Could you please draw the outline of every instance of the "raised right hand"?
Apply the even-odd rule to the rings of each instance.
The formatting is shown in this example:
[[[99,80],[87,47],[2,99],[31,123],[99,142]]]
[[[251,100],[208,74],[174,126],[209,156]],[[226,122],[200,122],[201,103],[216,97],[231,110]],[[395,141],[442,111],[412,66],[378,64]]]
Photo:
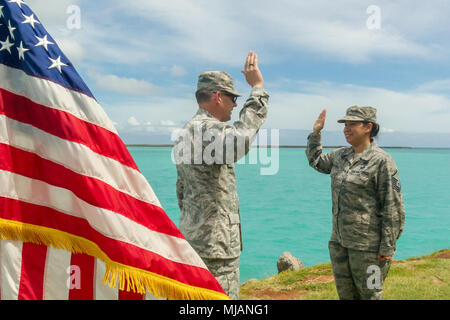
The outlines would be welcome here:
[[[244,70],[241,71],[245,76],[247,82],[252,88],[256,86],[258,86],[262,87],[264,83],[264,81],[261,73],[258,66],[258,56],[252,51],[250,51],[248,55],[244,66]]]
[[[319,116],[314,125],[313,128],[314,133],[318,134],[318,132],[319,134],[324,127],[326,118],[326,109],[324,109]]]

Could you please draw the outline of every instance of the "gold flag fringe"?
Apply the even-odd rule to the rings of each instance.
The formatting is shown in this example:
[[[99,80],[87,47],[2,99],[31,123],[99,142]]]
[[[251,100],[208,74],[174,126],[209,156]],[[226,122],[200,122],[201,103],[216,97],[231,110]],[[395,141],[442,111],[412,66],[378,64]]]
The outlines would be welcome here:
[[[188,285],[172,279],[144,270],[116,262],[112,260],[93,242],[84,238],[65,232],[56,229],[4,219],[0,219],[0,239],[7,240],[16,240],[49,246],[69,251],[73,253],[84,253],[99,259],[105,263],[106,267],[106,271],[103,281],[105,284],[115,288],[118,281],[120,290],[138,292],[136,293],[145,294],[146,290],[151,293],[157,298],[159,297],[166,298],[170,300],[229,300],[228,296],[222,293],[212,290]]]

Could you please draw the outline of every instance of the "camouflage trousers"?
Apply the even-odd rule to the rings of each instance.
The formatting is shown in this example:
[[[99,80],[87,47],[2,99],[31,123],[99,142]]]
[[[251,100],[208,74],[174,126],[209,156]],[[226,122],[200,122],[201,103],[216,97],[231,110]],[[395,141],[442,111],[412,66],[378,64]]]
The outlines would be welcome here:
[[[377,259],[379,253],[375,252],[362,251],[350,249],[341,246],[338,242],[330,241],[329,246],[330,255],[337,292],[341,300],[382,300],[382,286],[390,268],[390,261],[387,261],[379,263]]]
[[[229,297],[233,300],[238,300],[239,298],[240,279],[239,266],[239,257],[235,258],[229,259],[210,259],[202,258],[209,270],[214,276]]]

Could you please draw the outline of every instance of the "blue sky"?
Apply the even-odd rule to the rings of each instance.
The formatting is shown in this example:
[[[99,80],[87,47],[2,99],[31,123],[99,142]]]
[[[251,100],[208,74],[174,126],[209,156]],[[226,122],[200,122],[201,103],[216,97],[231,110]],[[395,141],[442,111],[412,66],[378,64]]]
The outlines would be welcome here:
[[[39,0],[28,0],[27,3],[73,63],[97,99],[114,122],[121,135],[136,132],[144,134],[168,134],[188,121],[198,109],[194,97],[198,73],[208,70],[225,70],[234,77],[236,89],[245,95],[237,101],[241,107],[250,91],[240,71],[249,50],[254,50],[258,55],[266,89],[271,96],[269,115],[264,127],[282,129],[310,129],[317,116],[324,107],[328,109],[326,130],[342,130],[336,120],[344,114],[347,107],[353,105],[372,105],[378,109],[378,117],[383,132],[431,132],[450,133],[450,4],[447,0],[417,1],[413,0],[385,1],[346,0],[342,1],[260,1],[138,0],[131,1]],[[75,5],[79,9],[79,29],[67,24],[74,16],[70,8]],[[232,122],[239,116],[236,110]]]

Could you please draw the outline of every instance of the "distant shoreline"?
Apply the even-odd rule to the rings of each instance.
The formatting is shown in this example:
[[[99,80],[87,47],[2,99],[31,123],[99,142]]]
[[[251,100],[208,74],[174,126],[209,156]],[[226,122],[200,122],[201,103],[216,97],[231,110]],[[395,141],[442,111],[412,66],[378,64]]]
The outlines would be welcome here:
[[[280,149],[284,148],[299,149],[306,148],[306,145],[298,145],[300,146],[292,145],[269,146],[271,145],[267,146],[253,146],[250,148],[280,148]],[[126,144],[126,147],[172,147],[175,145],[171,144]],[[380,146],[381,148],[392,149],[413,149],[413,147],[403,146]],[[345,146],[323,146],[323,148],[338,148],[343,147]],[[435,149],[437,148],[432,148]]]

